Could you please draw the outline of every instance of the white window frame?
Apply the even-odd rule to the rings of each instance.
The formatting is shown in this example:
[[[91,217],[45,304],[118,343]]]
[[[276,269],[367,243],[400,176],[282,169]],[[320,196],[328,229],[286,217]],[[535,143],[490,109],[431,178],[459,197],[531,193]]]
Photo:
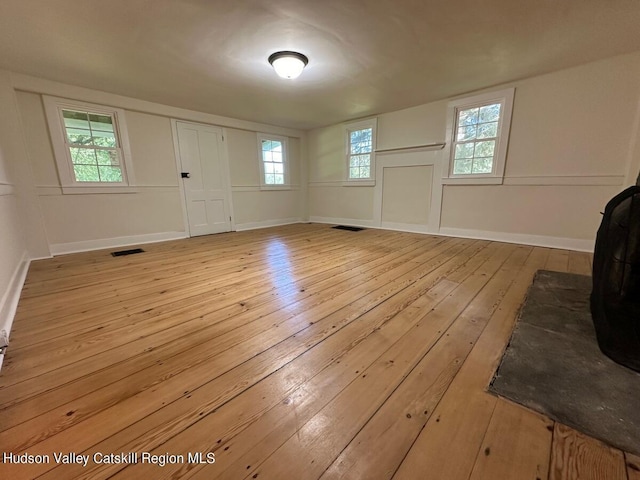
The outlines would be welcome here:
[[[371,118],[354,122],[348,123],[344,125],[344,144],[345,166],[346,170],[343,185],[348,186],[375,186],[376,164],[375,166],[377,127],[377,118]],[[365,129],[372,128],[372,148],[370,160],[370,177],[366,178],[349,178],[350,166],[350,133],[354,131]]]
[[[51,137],[54,154],[63,193],[68,194],[121,193],[132,193],[136,192],[134,175],[129,141],[124,110],[117,108],[61,98],[48,96],[43,96],[45,111]],[[114,129],[118,143],[118,152],[121,160],[122,182],[80,182],[76,180],[69,148],[65,140],[66,134],[62,113],[62,109],[81,111],[111,115],[114,121]]]
[[[288,155],[288,137],[263,133],[257,133],[257,139],[258,157],[260,176],[260,188],[263,190],[290,190],[291,188],[290,181]],[[262,144],[262,140],[271,141],[280,141],[283,147],[283,160],[284,180],[284,184],[267,184],[265,181],[265,175],[263,155]]]
[[[443,169],[442,184],[499,184],[503,183],[513,107],[515,88],[501,90],[467,97],[449,102],[447,112],[447,139],[443,153],[445,161],[445,169]],[[501,111],[498,129],[498,134],[491,173],[473,174],[453,174],[454,165],[455,139],[459,111],[494,103],[501,103]]]

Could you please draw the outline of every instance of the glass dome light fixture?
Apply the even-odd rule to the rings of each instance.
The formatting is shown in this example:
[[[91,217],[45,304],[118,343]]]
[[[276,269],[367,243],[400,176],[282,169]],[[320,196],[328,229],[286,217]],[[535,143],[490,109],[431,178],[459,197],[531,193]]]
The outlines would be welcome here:
[[[308,58],[304,55],[300,53],[291,51],[278,51],[269,56],[268,61],[271,64],[275,71],[280,77],[288,79],[295,79],[301,74],[304,68],[308,63]]]

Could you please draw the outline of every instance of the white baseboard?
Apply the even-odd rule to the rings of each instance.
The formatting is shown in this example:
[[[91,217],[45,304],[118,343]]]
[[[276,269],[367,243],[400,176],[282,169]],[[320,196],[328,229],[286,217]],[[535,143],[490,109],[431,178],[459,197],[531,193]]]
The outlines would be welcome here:
[[[498,232],[453,228],[441,228],[439,234],[446,236],[477,239],[520,244],[578,251],[587,252],[594,252],[595,240],[590,240],[560,237],[510,233],[506,232]]]
[[[486,240],[562,249],[593,253],[596,239],[590,240],[570,238],[500,232],[441,227],[439,231],[429,231],[426,226],[409,224],[385,222],[380,226],[376,226],[372,220],[351,219],[345,218],[310,216],[309,221],[315,223],[321,223],[347,225],[370,228],[376,228],[407,232]]]
[[[163,232],[158,233],[101,239],[67,243],[53,244],[50,245],[52,255],[57,255],[83,252],[102,249],[134,245],[160,242],[188,238],[187,232]]]
[[[439,232],[431,230],[428,225],[412,224],[407,223],[389,222],[382,222],[380,227],[375,227],[381,229],[406,232],[412,233],[433,234],[437,235]]]
[[[368,228],[378,228],[373,226],[373,220],[355,219],[333,217],[309,216],[309,222],[314,223],[318,223],[353,226]]]
[[[289,218],[279,219],[262,221],[256,222],[249,222],[237,224],[235,225],[236,231],[243,231],[279,226],[293,224],[297,223],[301,223],[304,221],[298,217],[291,217]]]
[[[4,331],[3,337],[9,338],[19,299],[27,274],[30,263],[27,252],[24,252],[23,256],[12,276],[9,284],[0,302],[0,331]],[[4,355],[0,354],[0,368],[1,368]]]

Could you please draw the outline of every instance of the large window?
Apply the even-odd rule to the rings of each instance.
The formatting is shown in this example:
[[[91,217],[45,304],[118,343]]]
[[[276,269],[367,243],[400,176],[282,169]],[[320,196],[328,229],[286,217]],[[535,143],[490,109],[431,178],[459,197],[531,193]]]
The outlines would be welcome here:
[[[258,138],[259,154],[261,177],[261,186],[264,188],[286,188],[289,184],[288,176],[287,153],[287,138],[259,133]]]
[[[347,181],[355,184],[363,182],[371,182],[374,178],[375,169],[374,160],[376,129],[376,119],[367,120],[346,125],[346,148],[347,170]]]
[[[86,187],[90,189],[94,187],[104,191],[104,187],[125,187],[131,184],[132,176],[129,151],[124,120],[124,112],[119,109],[50,97],[45,97],[45,106],[61,181],[63,188]]]
[[[449,103],[448,122],[448,140],[446,150],[449,166],[444,183],[502,183],[511,118],[514,90],[510,89],[457,100]]]

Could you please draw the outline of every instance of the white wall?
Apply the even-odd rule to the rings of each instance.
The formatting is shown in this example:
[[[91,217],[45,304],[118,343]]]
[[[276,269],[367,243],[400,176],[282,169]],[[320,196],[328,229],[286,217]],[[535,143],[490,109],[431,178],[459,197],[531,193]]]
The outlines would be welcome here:
[[[230,164],[235,226],[240,229],[299,221],[302,217],[300,194],[300,141],[296,136],[303,136],[302,132],[183,110],[14,74],[14,83],[20,115],[26,136],[38,207],[46,230],[46,235],[53,254],[173,238],[186,237],[181,197],[172,137],[171,118],[218,125],[227,128],[227,150]],[[60,183],[43,107],[42,94],[50,94],[123,108],[126,116],[137,193],[82,194],[63,194]],[[256,131],[289,135],[291,176],[294,189],[280,192],[266,192],[259,189],[259,170]]]
[[[24,203],[18,194],[17,165],[27,163],[24,142],[19,124],[15,99],[8,72],[0,71],[0,136],[0,335],[8,334],[27,267],[29,255],[25,233],[25,223],[22,218],[24,210]],[[3,360],[0,354],[0,366]]]
[[[229,153],[233,202],[235,214],[236,229],[241,230],[301,221],[305,215],[303,207],[302,170],[301,142],[299,138],[289,137],[288,146],[287,162],[289,169],[289,177],[290,189],[284,190],[261,190],[260,183],[259,155],[257,133],[253,131],[240,130],[229,128],[227,132],[228,149]]]
[[[504,186],[480,186],[444,185],[442,198],[441,233],[464,235],[588,250],[592,246],[602,210],[607,200],[629,183],[629,177],[638,175],[634,166],[640,166],[640,145],[637,141],[640,119],[640,53],[617,57],[513,83],[516,91]],[[309,215],[314,220],[350,219],[354,224],[371,225],[374,217],[373,187],[346,187],[341,184],[345,174],[344,145],[342,125],[334,125],[309,132]],[[378,116],[378,149],[411,146],[445,141],[447,101],[440,101]]]

